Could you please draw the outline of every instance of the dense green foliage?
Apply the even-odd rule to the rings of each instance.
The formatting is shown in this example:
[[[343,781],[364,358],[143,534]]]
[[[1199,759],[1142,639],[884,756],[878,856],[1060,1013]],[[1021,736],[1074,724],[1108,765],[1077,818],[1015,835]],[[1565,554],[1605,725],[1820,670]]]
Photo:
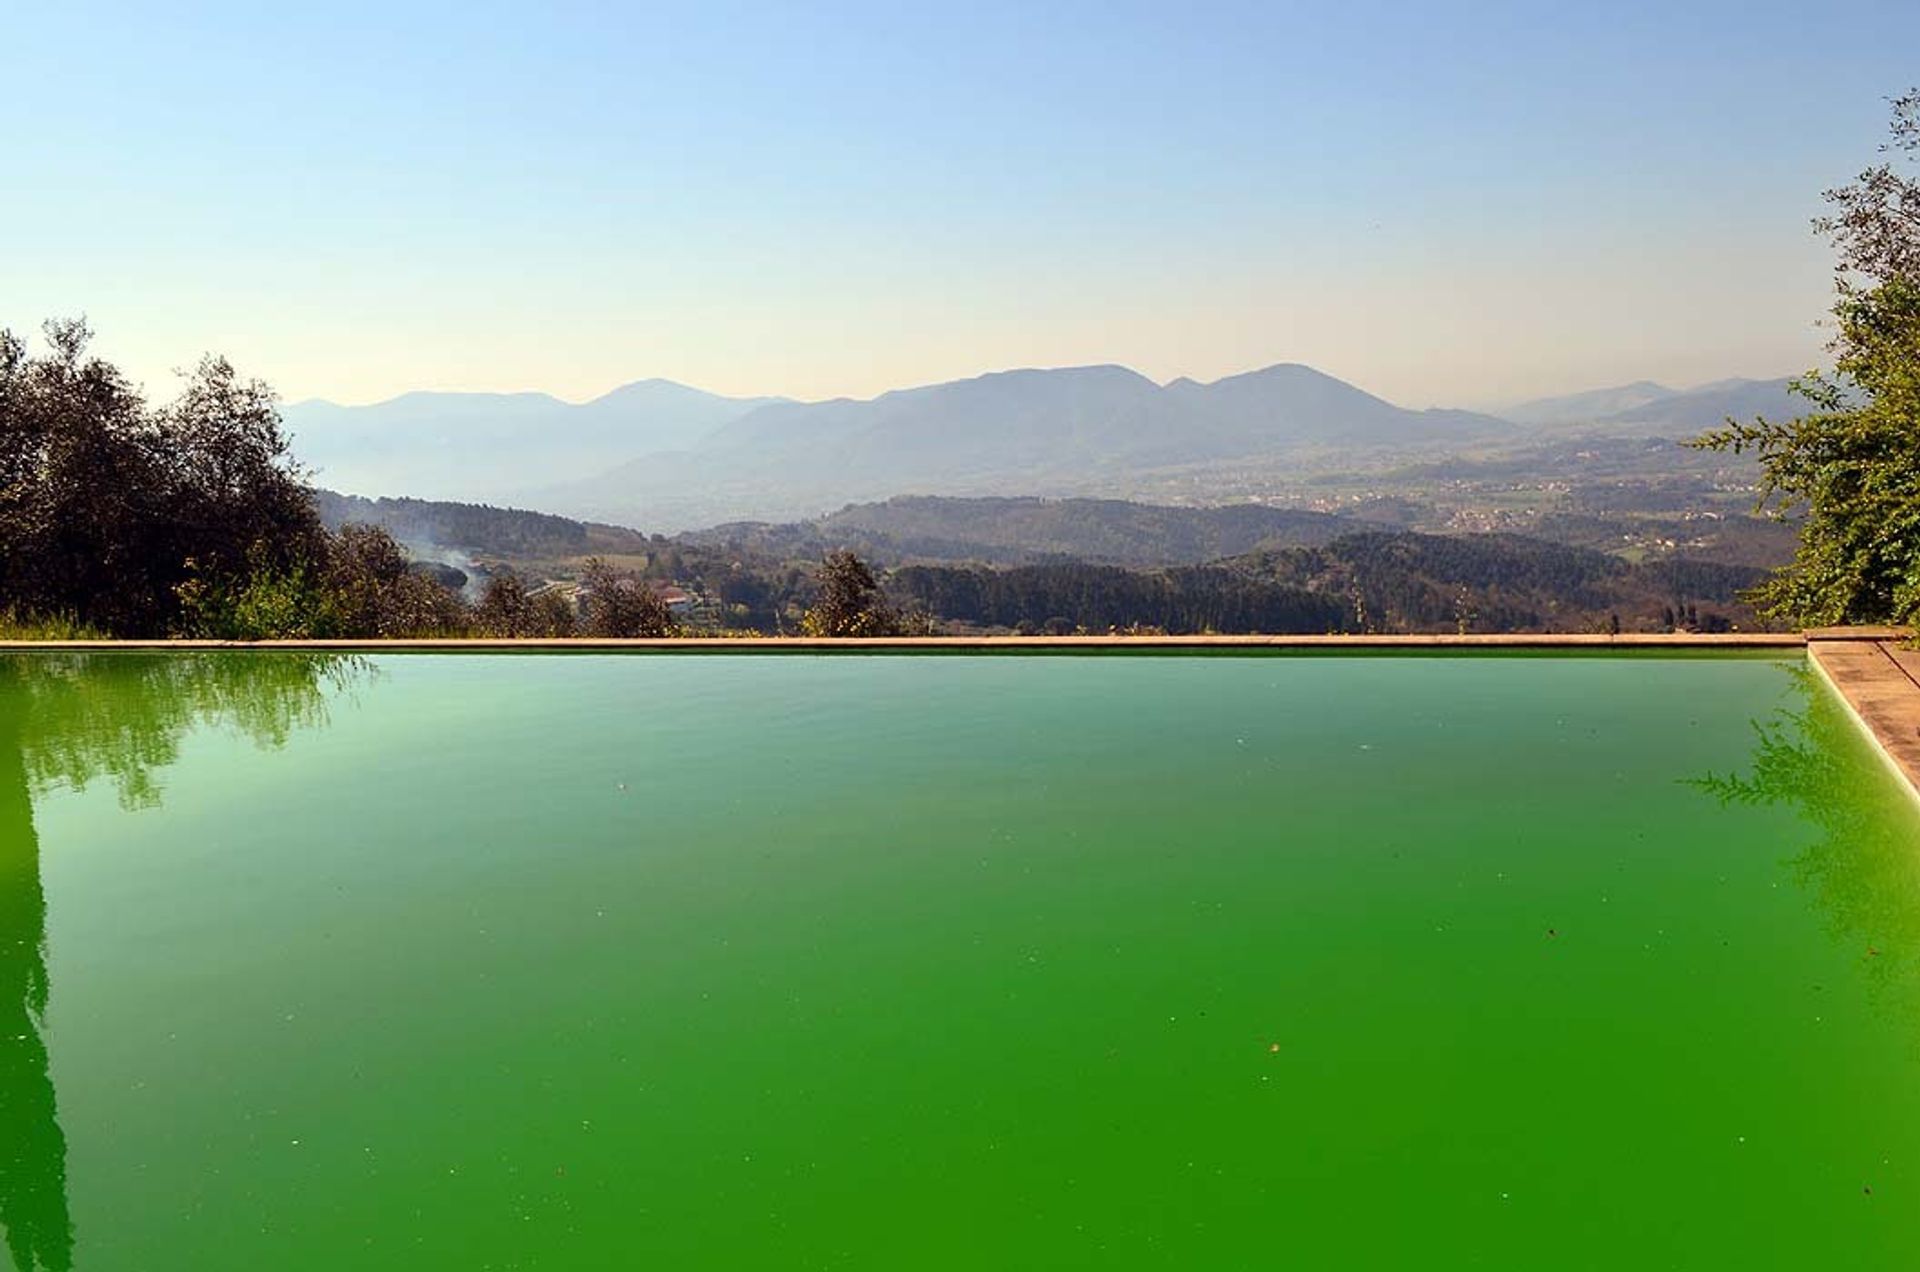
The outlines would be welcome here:
[[[532,595],[510,571],[494,572],[478,605],[470,608],[450,583],[465,582],[461,573],[411,559],[394,532],[465,539],[503,552],[578,551],[592,540],[590,528],[565,518],[467,505],[319,497],[290,459],[271,391],[216,359],[204,360],[177,401],[155,408],[111,365],[86,353],[90,333],[82,322],[49,323],[46,353],[32,357],[23,339],[0,331],[0,630],[16,638],[187,636],[229,640],[411,637],[475,633],[508,636],[598,635],[659,636],[673,632],[674,621],[652,578],[593,559],[586,564],[578,622],[567,597],[549,588]],[[623,547],[656,547],[634,531],[607,536]],[[648,564],[675,569],[678,552],[668,549]],[[366,524],[345,515],[364,510],[386,524]]]
[[[1617,619],[1629,630],[1664,630],[1676,624],[1668,612],[1708,605],[1707,617],[1692,624],[1711,628],[1731,627],[1739,615],[1735,595],[1759,577],[1757,570],[1677,559],[1635,565],[1601,552],[1513,535],[1436,536],[1406,532],[1351,535],[1321,549],[1299,549],[1245,558],[1241,564],[1263,577],[1349,598],[1354,608],[1350,621],[1361,630],[1430,631],[1595,630]]]
[[[616,570],[596,557],[588,562],[582,576],[580,592],[581,625],[587,635],[618,638],[660,638],[674,634],[674,620],[669,608],[658,592],[643,579]]]
[[[1756,591],[1756,601],[1766,613],[1804,625],[1913,621],[1920,616],[1920,184],[1888,163],[1827,194],[1837,211],[1816,223],[1840,248],[1833,372],[1811,374],[1795,386],[1813,409],[1794,421],[1733,421],[1699,439],[1702,446],[1758,455],[1763,471],[1762,504],[1804,515],[1799,551],[1792,562]],[[1920,90],[1895,101],[1892,149],[1910,163],[1920,148]]]
[[[1249,577],[1233,570],[1214,567],[1183,567],[1153,572],[1079,563],[995,569],[980,567],[907,566],[889,580],[894,589],[939,617],[974,625],[1054,632],[1086,631],[1099,633],[1145,625],[1174,633],[1223,632],[1311,633],[1344,630],[1347,608],[1342,600]]]
[[[386,530],[366,526],[324,527],[309,487],[289,457],[270,389],[242,378],[222,359],[204,359],[174,402],[154,407],[111,365],[86,353],[91,333],[82,322],[52,322],[46,326],[47,352],[34,357],[12,332],[0,332],[0,599],[17,627],[42,630],[83,629],[119,637],[181,635],[231,639],[417,635],[459,630],[466,620],[458,597],[410,568],[405,553]]]
[[[875,637],[901,634],[900,617],[886,599],[870,567],[851,552],[843,549],[827,553],[815,577],[820,590],[816,603],[806,610],[801,626],[804,635],[816,637]]]
[[[1870,289],[1844,294],[1836,308],[1839,324],[1834,375],[1808,377],[1802,389],[1816,410],[1792,422],[1733,422],[1702,439],[1706,445],[1759,454],[1765,474],[1765,497],[1805,515],[1800,548],[1793,562],[1758,589],[1757,599],[1766,612],[1807,625],[1912,621],[1920,615],[1920,279],[1894,277]]]
[[[8,610],[0,610],[0,640],[23,641],[62,641],[107,639],[106,633],[65,616],[27,615]]]
[[[346,637],[379,638],[452,634],[464,629],[467,619],[458,595],[414,567],[400,547],[384,529],[350,523],[335,534],[321,536],[306,557],[284,567],[274,567],[266,550],[255,550],[247,570],[234,576],[192,577],[177,589],[182,608],[176,625],[183,634],[216,639],[322,639]]]
[[[285,571],[318,552],[324,536],[306,489],[289,463],[270,392],[258,382],[241,380],[224,360],[203,360],[176,401],[152,407],[115,367],[86,353],[90,332],[81,322],[55,322],[46,325],[48,351],[36,358],[12,332],[0,332],[0,602],[22,614],[63,616],[120,635],[163,635],[175,626],[182,610],[178,590],[191,580],[231,580],[259,569]]]
[[[503,638],[549,638],[573,636],[576,631],[576,619],[571,606],[563,596],[551,588],[532,594],[515,574],[503,573],[490,578],[473,610],[473,624],[481,635]]]

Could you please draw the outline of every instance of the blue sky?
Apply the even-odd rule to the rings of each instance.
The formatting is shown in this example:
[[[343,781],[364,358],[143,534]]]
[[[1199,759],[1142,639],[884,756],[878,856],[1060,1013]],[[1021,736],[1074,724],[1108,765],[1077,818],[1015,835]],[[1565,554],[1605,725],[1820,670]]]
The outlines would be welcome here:
[[[1800,371],[1819,358],[1829,253],[1807,230],[1821,191],[1876,159],[1889,97],[1920,78],[1920,4],[1082,4],[370,5],[23,5],[4,18],[0,75],[12,107],[0,209],[0,325],[29,330],[50,314],[88,314],[103,350],[162,392],[173,368],[215,349],[292,397],[368,401],[412,388],[545,389],[576,400],[654,374],[726,392],[852,396],[1009,366],[1122,362],[1162,379],[1302,360],[1411,405],[1486,403],[1649,376],[1677,382]]]

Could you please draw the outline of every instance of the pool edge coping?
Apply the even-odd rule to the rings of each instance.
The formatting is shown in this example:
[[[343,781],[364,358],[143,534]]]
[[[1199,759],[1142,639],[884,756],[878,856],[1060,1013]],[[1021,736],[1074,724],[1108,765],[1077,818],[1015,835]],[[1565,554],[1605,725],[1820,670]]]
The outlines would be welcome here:
[[[1821,680],[1828,686],[1889,769],[1913,800],[1920,804],[1920,684],[1911,668],[1905,667],[1890,637],[1808,642],[1808,660]]]
[[[1799,648],[1814,640],[1861,639],[1861,635],[1836,636],[1821,632],[1676,633],[1592,634],[1564,633],[1338,635],[1050,636],[964,636],[831,638],[776,636],[745,638],[611,638],[589,637],[508,639],[488,638],[307,639],[246,641],[149,639],[143,640],[0,640],[0,652],[174,652],[252,649],[329,652],[477,651],[556,651],[711,652],[754,650],[777,653],[919,650],[935,651],[1221,649],[1405,649],[1424,648],[1497,649],[1609,648],[1770,649]]]

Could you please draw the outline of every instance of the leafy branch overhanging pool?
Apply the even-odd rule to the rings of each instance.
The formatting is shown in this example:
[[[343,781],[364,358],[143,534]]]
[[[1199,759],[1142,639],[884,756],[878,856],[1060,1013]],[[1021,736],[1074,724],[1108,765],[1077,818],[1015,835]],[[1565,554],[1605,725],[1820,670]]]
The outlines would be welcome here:
[[[930,1267],[1907,1267],[1920,1245],[1920,817],[1799,655],[1731,657],[566,657],[121,654],[0,656],[0,1217],[15,1268]]]

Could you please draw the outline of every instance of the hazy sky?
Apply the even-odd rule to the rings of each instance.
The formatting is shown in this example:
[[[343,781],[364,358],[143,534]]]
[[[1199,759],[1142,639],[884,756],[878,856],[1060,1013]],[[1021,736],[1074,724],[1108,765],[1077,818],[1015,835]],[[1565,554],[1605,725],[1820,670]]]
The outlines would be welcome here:
[[[1886,98],[1920,78],[1920,3],[1163,3],[539,5],[15,4],[0,23],[0,78],[10,111],[0,175],[0,325],[29,330],[50,314],[88,314],[106,352],[160,390],[172,369],[214,349],[296,398],[369,401],[411,388],[542,389],[576,399],[655,374],[724,392],[851,396],[1010,366],[1123,362],[1155,377],[1213,377],[1279,361],[1304,361],[1409,405],[1473,404],[1647,377],[1679,382],[1800,371],[1819,357],[1829,255],[1806,228],[1822,190],[1869,164],[1885,132]]]

